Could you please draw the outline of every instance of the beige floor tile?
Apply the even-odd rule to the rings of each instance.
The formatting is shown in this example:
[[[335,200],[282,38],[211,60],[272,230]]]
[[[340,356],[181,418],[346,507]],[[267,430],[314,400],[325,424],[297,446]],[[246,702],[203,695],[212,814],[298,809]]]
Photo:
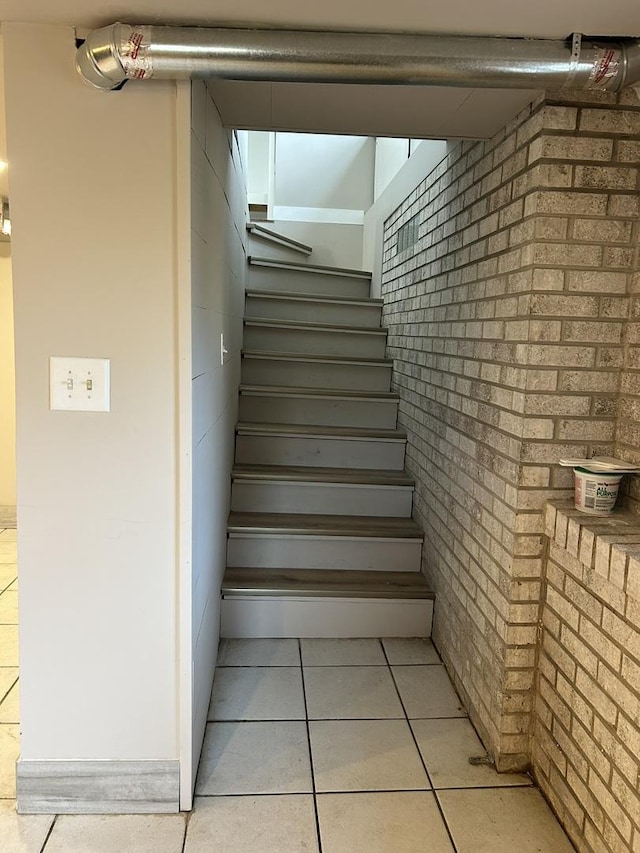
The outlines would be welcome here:
[[[15,542],[7,541],[0,541],[0,564],[15,564],[17,561],[17,546]]]
[[[310,722],[311,747],[316,790],[322,792],[388,790],[424,790],[430,788],[429,783],[408,725],[405,720],[328,720]]]
[[[0,800],[0,847],[3,853],[40,853],[43,845],[54,819],[54,815],[17,815],[15,811],[15,802],[10,800]]]
[[[387,665],[379,640],[375,639],[301,639],[302,663],[307,666],[375,665]]]
[[[0,702],[13,686],[18,678],[19,670],[17,667],[4,667],[0,669]]]
[[[308,793],[312,791],[311,771],[306,724],[302,722],[279,722],[215,723],[207,725],[198,774],[196,789],[198,794],[208,794]]]
[[[437,794],[458,853],[552,853],[573,853],[573,848],[538,790],[533,788],[502,788],[498,789],[475,789],[442,791]]]
[[[19,728],[17,725],[5,724],[0,724],[0,798],[5,799],[14,799],[16,795],[15,772],[15,764],[19,756]]]
[[[494,787],[532,784],[531,779],[523,774],[499,774],[490,766],[469,764],[469,757],[485,755],[485,750],[473,727],[466,718],[455,719],[425,719],[412,721],[411,725],[434,788]]]
[[[344,666],[340,667],[304,667],[305,687],[309,719],[365,719],[400,718],[404,717],[402,706],[398,698],[388,667],[355,667]]]
[[[305,719],[304,697],[300,670],[292,667],[231,667],[216,669],[209,712],[209,720],[268,720]]]
[[[393,666],[392,671],[405,708],[410,718],[428,718],[466,716],[465,711],[451,684],[445,669],[443,665],[427,665],[425,666]]]
[[[18,667],[18,627],[15,625],[0,625],[0,667]]]
[[[430,792],[404,792],[380,793],[323,794],[317,796],[321,840],[323,853],[455,853],[433,796]]]
[[[8,723],[17,724],[20,722],[19,703],[19,682],[15,682],[14,685],[5,697],[0,702],[0,723]],[[0,674],[4,671],[0,669]]]
[[[17,528],[6,528],[0,531],[0,541],[5,542],[17,542]]]
[[[17,578],[17,565],[14,561],[13,563],[0,564],[0,592],[14,583]]]
[[[18,595],[17,590],[9,589],[0,594],[0,624],[5,624],[18,625]]]
[[[318,849],[313,799],[310,795],[282,795],[275,796],[250,797],[196,798],[195,809],[188,826],[185,853],[284,853],[317,853]]]
[[[46,853],[178,853],[182,851],[185,829],[185,819],[183,815],[65,815],[58,817],[46,846]]]
[[[300,666],[300,659],[298,641],[294,639],[221,639],[216,666]]]
[[[426,638],[384,638],[382,642],[390,665],[422,665],[440,664],[441,660],[430,639]]]

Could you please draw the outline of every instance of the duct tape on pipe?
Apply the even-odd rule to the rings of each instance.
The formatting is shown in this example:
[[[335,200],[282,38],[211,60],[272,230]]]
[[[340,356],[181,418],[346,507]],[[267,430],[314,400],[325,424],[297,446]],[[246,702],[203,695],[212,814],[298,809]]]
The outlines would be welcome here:
[[[147,79],[153,76],[153,66],[152,59],[149,52],[150,44],[150,40],[147,32],[142,29],[134,29],[125,43],[123,44],[121,52],[121,60],[124,72],[128,78],[137,79]]]
[[[610,82],[616,78],[619,74],[622,55],[621,51],[610,48],[597,48],[595,51],[595,60],[585,89],[591,89],[608,90]]]

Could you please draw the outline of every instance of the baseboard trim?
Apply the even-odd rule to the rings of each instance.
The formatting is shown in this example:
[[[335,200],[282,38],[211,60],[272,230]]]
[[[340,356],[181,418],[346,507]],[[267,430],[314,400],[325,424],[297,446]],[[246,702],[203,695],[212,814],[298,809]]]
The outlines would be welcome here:
[[[16,510],[16,506],[8,505],[0,505],[0,527],[16,528],[17,515]]]
[[[21,760],[17,761],[17,811],[22,814],[114,814],[174,813],[179,811],[179,762],[175,760],[114,761],[110,760]]]

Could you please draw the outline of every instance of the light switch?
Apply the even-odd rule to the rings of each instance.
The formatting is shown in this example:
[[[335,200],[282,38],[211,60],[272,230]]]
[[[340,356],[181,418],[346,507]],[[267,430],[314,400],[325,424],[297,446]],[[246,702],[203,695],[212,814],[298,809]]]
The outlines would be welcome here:
[[[76,357],[50,357],[50,410],[110,412],[110,359]]]

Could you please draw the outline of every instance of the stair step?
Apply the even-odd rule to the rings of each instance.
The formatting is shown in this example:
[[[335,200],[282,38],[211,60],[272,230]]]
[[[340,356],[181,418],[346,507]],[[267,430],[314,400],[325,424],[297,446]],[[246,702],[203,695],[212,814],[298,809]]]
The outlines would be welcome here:
[[[303,596],[335,598],[343,597],[411,599],[431,599],[435,597],[423,574],[419,572],[384,572],[331,570],[277,569],[235,567],[226,569],[222,586],[223,595]]]
[[[236,462],[248,464],[323,466],[346,468],[381,469],[403,469],[407,434],[397,429],[381,429],[262,423],[239,423],[237,427],[236,450]]]
[[[421,572],[375,572],[356,570],[348,571],[237,567],[227,569],[223,580],[221,608],[221,635],[226,638],[275,637],[425,637],[430,635],[433,611],[433,594]]]
[[[321,265],[302,264],[294,262],[284,261],[261,257],[249,256],[248,261],[250,265],[295,271],[311,272],[320,275],[338,275],[346,277],[370,281],[372,277],[372,273],[367,271]]]
[[[307,256],[312,253],[312,247],[308,246],[285,235],[264,226],[254,223],[247,224],[247,231],[257,238],[283,246],[290,250],[301,254]]]
[[[289,388],[332,388],[337,391],[388,391],[391,386],[392,361],[385,359],[350,358],[342,356],[316,356],[293,353],[261,352],[257,350],[245,350],[242,356],[242,382],[247,385],[278,385]]]
[[[384,303],[383,299],[379,298],[365,297],[359,298],[347,296],[341,296],[337,295],[329,296],[321,294],[298,294],[285,291],[267,291],[247,289],[246,296],[252,298],[258,298],[275,301],[282,300],[300,303],[316,303],[336,305],[342,306],[347,305],[353,305],[366,307],[372,305],[382,307]],[[305,265],[305,270],[308,269]]]
[[[231,512],[228,521],[227,566],[252,566],[270,568],[340,569],[355,570],[420,572],[423,534],[411,519],[394,517],[277,513]]]
[[[285,292],[248,290],[246,294],[246,317],[256,318],[288,320],[302,320],[311,319],[317,322],[370,327],[380,327],[383,300],[366,298],[357,299],[346,297],[305,294],[294,294]]]
[[[251,290],[286,292],[304,294],[331,296],[343,296],[351,298],[366,298],[370,296],[371,274],[362,271],[328,267],[253,256],[248,257],[249,267],[249,286]]]
[[[243,512],[255,512],[357,515],[406,518],[411,516],[414,483],[403,472],[294,466],[240,465],[233,468],[232,477],[231,510]]]
[[[375,392],[351,390],[335,392],[331,389],[240,385],[239,415],[244,421],[269,422],[279,422],[287,424],[325,425],[354,427],[372,425],[382,428],[392,428],[396,426],[399,396],[391,392]]]
[[[331,468],[320,468],[301,466],[241,465],[235,465],[232,471],[232,479],[237,480],[280,480],[288,482],[301,482],[359,484],[413,488],[415,482],[402,471],[390,470]]]
[[[230,512],[228,522],[228,534],[310,536],[412,540],[422,541],[424,536],[417,524],[410,519],[385,518],[362,516],[343,516],[325,515],[303,516],[296,514],[252,513]]]
[[[274,351],[286,351],[292,353],[370,358],[385,358],[387,331],[380,328],[359,327],[272,320],[245,319],[244,324],[244,347],[251,350]]]

